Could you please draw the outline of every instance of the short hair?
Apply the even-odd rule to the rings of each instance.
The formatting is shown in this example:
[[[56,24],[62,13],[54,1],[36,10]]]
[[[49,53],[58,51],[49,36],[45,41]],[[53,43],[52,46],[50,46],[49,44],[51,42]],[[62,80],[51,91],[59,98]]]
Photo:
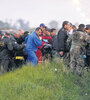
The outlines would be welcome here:
[[[30,31],[25,31],[24,34],[28,34],[29,32]]]
[[[71,27],[76,28],[76,26],[74,25]]]
[[[51,32],[52,32],[57,29],[53,28],[52,27]]]
[[[86,26],[86,30],[90,29],[90,24],[89,24],[87,25]]]
[[[62,25],[62,27],[63,27],[69,23],[69,21],[64,21]]]
[[[45,27],[45,31],[51,32],[51,29],[47,27]]]
[[[79,27],[80,29],[85,27],[85,25],[84,24],[80,24]]]
[[[34,30],[37,31],[42,30],[40,29],[42,28],[38,27]]]
[[[74,24],[70,23],[70,26],[73,27],[73,25]]]

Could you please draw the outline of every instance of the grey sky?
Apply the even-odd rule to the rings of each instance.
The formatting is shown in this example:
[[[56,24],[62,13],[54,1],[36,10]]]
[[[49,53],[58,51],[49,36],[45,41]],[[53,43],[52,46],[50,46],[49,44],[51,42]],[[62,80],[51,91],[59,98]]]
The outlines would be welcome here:
[[[86,23],[84,24],[90,23],[89,18],[90,20],[90,10],[89,8],[90,0],[80,0],[80,3],[79,4],[75,4],[74,0],[0,0],[0,20],[4,20],[8,19],[11,20],[11,18],[13,23],[13,21],[15,22],[16,20],[21,18],[27,20],[25,21],[29,20],[31,28],[33,26],[37,26],[41,23],[45,23],[46,24],[50,22],[51,20],[55,20],[59,22],[60,23],[62,23],[63,20],[68,20],[72,22],[73,23],[77,22],[80,23]]]

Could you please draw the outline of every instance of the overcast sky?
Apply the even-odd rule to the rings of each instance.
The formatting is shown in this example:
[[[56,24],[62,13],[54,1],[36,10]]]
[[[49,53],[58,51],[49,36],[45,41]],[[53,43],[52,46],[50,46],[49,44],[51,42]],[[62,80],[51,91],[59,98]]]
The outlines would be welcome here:
[[[75,22],[82,23],[86,23],[84,24],[90,23],[90,0],[76,0],[76,3],[75,0],[0,0],[0,20],[6,21],[4,20],[9,20],[13,22],[14,22],[18,19],[23,19],[30,22],[30,26],[33,27],[33,26],[37,26],[41,23],[43,23],[48,24],[51,20],[55,20],[59,22],[60,23],[61,23],[65,20],[71,21],[73,23],[77,23]]]

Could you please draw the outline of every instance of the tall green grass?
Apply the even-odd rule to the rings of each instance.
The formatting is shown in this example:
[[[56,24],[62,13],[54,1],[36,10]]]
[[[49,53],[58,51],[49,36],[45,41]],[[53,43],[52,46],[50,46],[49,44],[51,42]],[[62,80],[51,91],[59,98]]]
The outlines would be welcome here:
[[[4,75],[0,76],[0,100],[90,100],[90,74],[89,72],[85,72],[85,74],[82,78],[75,75],[72,75],[69,71],[64,65],[62,61],[61,61],[56,60],[51,63],[38,64],[38,65],[36,68],[31,65],[27,66],[22,66],[24,67],[16,70],[17,71],[7,73]]]

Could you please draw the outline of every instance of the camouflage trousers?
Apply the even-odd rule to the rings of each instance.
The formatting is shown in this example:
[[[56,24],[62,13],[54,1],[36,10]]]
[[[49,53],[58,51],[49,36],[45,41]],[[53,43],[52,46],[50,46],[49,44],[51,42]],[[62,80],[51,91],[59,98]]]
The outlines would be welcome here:
[[[80,49],[74,49],[76,48],[70,50],[70,69],[72,73],[75,73],[80,75],[82,72],[83,67],[84,69],[84,64],[83,51],[82,53]]]

